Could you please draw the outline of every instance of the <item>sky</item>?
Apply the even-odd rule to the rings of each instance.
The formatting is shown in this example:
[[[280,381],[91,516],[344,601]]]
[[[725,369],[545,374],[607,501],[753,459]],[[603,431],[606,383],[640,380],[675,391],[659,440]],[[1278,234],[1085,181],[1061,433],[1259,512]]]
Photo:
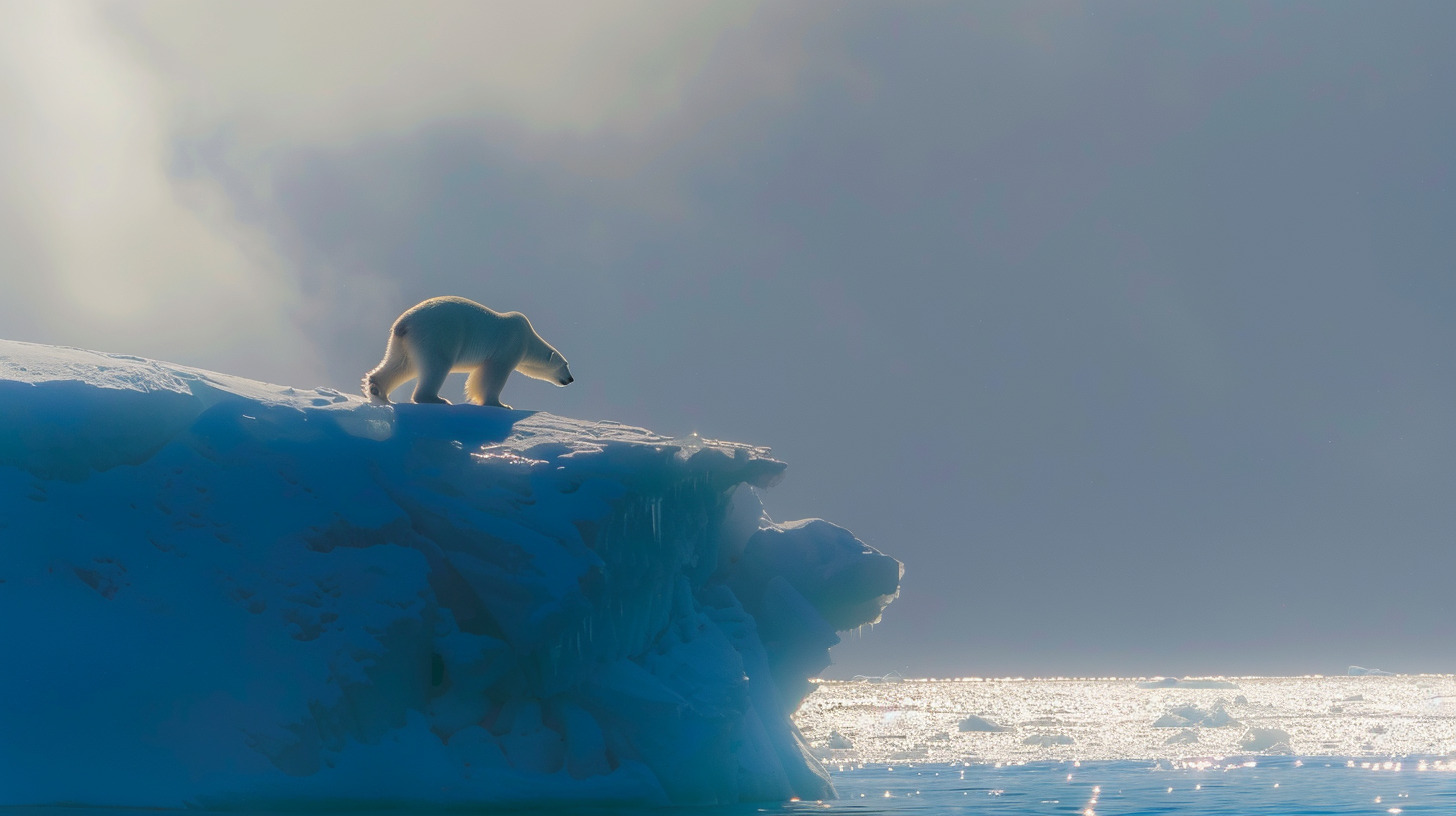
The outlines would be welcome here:
[[[570,361],[577,382],[564,390],[516,375],[502,396],[518,407],[771,446],[790,471],[763,499],[773,519],[825,517],[906,564],[901,595],[878,626],[846,636],[825,676],[1085,676],[1342,673],[1351,663],[1402,672],[1456,672],[1451,600],[1456,568],[1456,202],[1456,6],[1448,2],[935,3],[443,2],[430,3],[0,0],[0,337],[144,355],[281,383],[356,391],[401,310],[445,293],[524,313]]]

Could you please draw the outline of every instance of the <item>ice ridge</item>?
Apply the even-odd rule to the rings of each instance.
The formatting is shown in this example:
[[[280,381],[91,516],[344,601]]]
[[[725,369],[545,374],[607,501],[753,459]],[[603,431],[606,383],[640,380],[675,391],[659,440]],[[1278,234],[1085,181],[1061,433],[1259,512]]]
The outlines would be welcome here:
[[[375,406],[328,389],[294,389],[128,356],[0,340],[0,651],[8,665],[0,673],[0,805],[80,804],[155,807],[276,807],[492,804],[570,800],[695,804],[833,796],[827,775],[790,719],[842,631],[875,621],[898,592],[901,565],[826,521],[771,523],[754,490],[776,483],[786,467],[759,448],[700,439],[673,440],[623,425],[469,406]]]

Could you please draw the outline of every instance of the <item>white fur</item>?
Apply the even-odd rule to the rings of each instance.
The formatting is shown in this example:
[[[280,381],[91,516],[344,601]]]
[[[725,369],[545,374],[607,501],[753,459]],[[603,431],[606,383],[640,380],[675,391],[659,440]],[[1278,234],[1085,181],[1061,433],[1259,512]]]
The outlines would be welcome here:
[[[475,404],[510,408],[499,401],[500,393],[511,371],[564,386],[574,381],[566,360],[537,334],[527,318],[518,312],[499,313],[472,301],[457,297],[437,297],[423,302],[406,311],[394,322],[384,360],[363,379],[364,392],[373,402],[387,404],[390,392],[411,378],[418,378],[412,401],[419,403],[447,403],[438,393],[449,372],[470,372],[465,387],[467,399]]]

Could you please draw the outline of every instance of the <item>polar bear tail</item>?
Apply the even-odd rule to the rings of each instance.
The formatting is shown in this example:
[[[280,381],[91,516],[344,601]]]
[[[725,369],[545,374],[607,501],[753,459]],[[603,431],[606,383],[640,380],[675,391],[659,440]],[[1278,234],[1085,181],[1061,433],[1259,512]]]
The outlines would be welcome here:
[[[411,363],[404,338],[408,332],[402,321],[398,321],[393,327],[384,358],[376,368],[366,374],[362,381],[364,395],[372,402],[379,404],[389,404],[388,395],[399,385],[415,376],[414,367]]]

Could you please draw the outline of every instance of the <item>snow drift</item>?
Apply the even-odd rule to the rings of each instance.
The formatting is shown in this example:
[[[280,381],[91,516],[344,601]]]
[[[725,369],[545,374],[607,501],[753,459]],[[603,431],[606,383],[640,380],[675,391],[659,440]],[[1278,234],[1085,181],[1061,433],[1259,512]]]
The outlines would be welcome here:
[[[842,631],[874,621],[898,592],[900,564],[825,521],[769,523],[752,488],[773,485],[785,468],[761,449],[700,439],[666,439],[635,427],[472,406],[375,406],[328,389],[301,391],[133,357],[0,341],[0,722],[0,805],[69,803],[161,807],[247,807],[495,803],[574,799],[682,804],[832,796],[832,786],[790,719]]]

